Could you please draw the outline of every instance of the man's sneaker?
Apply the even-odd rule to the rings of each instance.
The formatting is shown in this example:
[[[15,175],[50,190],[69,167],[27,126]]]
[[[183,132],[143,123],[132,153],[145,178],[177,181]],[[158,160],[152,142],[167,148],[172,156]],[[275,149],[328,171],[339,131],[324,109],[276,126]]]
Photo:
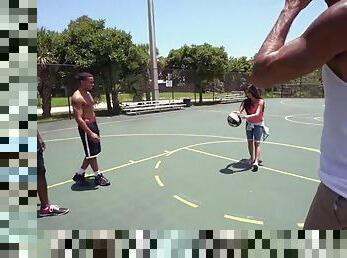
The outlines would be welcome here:
[[[253,160],[252,159],[248,159],[243,162],[248,165],[252,165],[253,164]]]
[[[106,186],[110,185],[110,181],[109,183],[108,179],[105,178],[102,173],[100,173],[96,176],[95,177],[95,183],[98,185],[102,186]]]
[[[253,169],[252,170],[253,172],[257,172],[258,170],[258,166],[260,166],[256,163],[253,164]]]
[[[80,174],[76,173],[72,179],[79,185],[81,185],[85,184],[86,180],[85,179],[85,173]]]
[[[58,216],[67,214],[69,211],[70,210],[66,208],[62,208],[56,205],[50,205],[50,204],[45,207],[46,208],[41,208],[39,212],[39,216],[41,217],[52,216]]]

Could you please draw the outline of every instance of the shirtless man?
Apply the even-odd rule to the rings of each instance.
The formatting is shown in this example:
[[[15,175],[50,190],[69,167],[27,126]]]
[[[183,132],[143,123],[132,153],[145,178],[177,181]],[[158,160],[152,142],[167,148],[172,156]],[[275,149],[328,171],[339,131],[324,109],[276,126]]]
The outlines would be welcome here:
[[[285,4],[275,25],[261,47],[256,57],[255,66],[250,81],[259,87],[269,88],[276,84],[296,78],[322,67],[322,76],[325,93],[325,101],[324,124],[321,142],[321,150],[319,174],[321,181],[309,211],[303,229],[347,229],[347,119],[346,115],[347,107],[347,0],[325,0],[328,7],[307,29],[301,36],[285,44],[288,31],[296,17],[312,0],[285,0]]]
[[[74,93],[72,97],[72,103],[76,122],[77,121],[79,133],[82,141],[85,153],[85,157],[81,166],[76,173],[73,178],[76,183],[82,185],[85,183],[85,171],[90,164],[95,174],[95,184],[102,186],[106,186],[110,184],[108,180],[103,175],[99,170],[97,159],[97,157],[101,150],[99,131],[96,121],[96,117],[94,111],[94,101],[90,92],[94,85],[94,79],[92,74],[83,72],[83,73],[78,74],[79,88]]]

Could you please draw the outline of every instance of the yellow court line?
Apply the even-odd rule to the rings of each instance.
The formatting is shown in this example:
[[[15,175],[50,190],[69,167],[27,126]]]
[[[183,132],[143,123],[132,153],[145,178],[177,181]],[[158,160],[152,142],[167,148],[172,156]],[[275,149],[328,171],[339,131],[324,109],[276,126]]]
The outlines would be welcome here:
[[[226,139],[226,141],[204,142],[206,143],[195,144],[176,149],[177,150],[171,151],[166,150],[163,152],[166,152],[167,156],[168,156],[187,147],[192,147],[202,145],[217,143],[230,142],[234,142],[235,140],[241,142],[245,142],[245,139],[243,138],[225,136],[207,135],[206,135],[184,134],[118,134],[114,135],[104,135],[100,138],[121,137],[146,136],[172,136],[193,137],[205,137],[209,138]],[[319,153],[321,152],[317,149],[306,147],[295,145],[265,141],[264,144],[269,144],[295,148],[297,149],[301,149]],[[74,137],[70,138],[66,138],[56,139],[45,140],[45,142],[54,142],[70,140],[74,139],[78,139],[81,137]]]
[[[299,228],[303,228],[304,227],[304,223],[297,223],[297,225]]]
[[[299,178],[311,181],[318,183],[320,183],[320,180],[318,180],[311,178],[287,172],[275,169],[269,168],[270,167],[261,166],[263,169],[278,173],[282,174]],[[226,160],[235,161],[233,162],[237,162],[239,161],[231,158],[230,158],[214,154],[209,153],[202,151],[193,149],[186,147],[188,148],[184,148],[187,150],[203,154],[210,156],[215,157]]]
[[[161,154],[155,155],[147,158],[136,161],[134,161],[131,163],[126,163],[122,165],[116,166],[102,171],[100,172],[104,173],[118,169],[142,162],[153,159],[160,157],[165,155],[167,153],[163,153]],[[71,178],[70,180],[66,180],[66,181],[55,184],[48,186],[48,188],[51,188],[62,185],[72,182],[74,181]],[[92,175],[94,174],[89,174]]]
[[[171,151],[165,150],[164,153],[149,157],[141,160],[135,161],[132,163],[128,163],[118,166],[102,171],[103,173],[135,164],[145,161],[157,158],[163,156],[169,156],[174,153],[185,149],[188,150],[199,152],[198,150],[188,149],[191,147],[220,143],[237,142],[246,142],[243,138],[242,140],[234,140],[216,141],[194,144],[179,148],[175,150]],[[315,152],[320,153],[320,151],[316,149],[305,147],[293,145],[285,144],[270,142],[264,142],[264,143],[290,147],[307,150]],[[314,179],[293,174],[277,170],[271,169],[266,167],[262,167],[262,168],[289,175],[313,181],[319,183],[320,181]],[[226,139],[240,139],[242,138],[228,137],[211,136],[205,135],[200,135],[172,134],[178,136],[191,136],[212,137]],[[220,158],[237,162],[238,160],[228,158],[209,153],[205,153],[200,151],[200,153]],[[59,183],[48,186],[48,188],[51,188],[72,182],[74,181],[70,179]],[[73,137],[75,138],[56,139],[50,140],[46,140],[46,142],[64,141],[70,139],[79,139],[79,137]],[[104,137],[125,136],[136,136],[135,135],[109,135]],[[153,134],[135,134],[140,135],[147,136]],[[170,134],[157,134],[160,135],[164,135],[168,136]]]
[[[158,169],[160,164],[161,164],[161,161],[158,161],[155,166],[155,169]]]
[[[157,175],[155,175],[155,179],[157,183],[160,187],[164,187],[164,185],[161,180],[159,176]]]
[[[122,165],[114,167],[101,171],[103,173],[118,169],[131,165],[139,163],[145,161],[157,158],[163,156],[167,156],[171,155],[171,154],[184,149],[188,147],[192,147],[197,146],[208,144],[223,142],[234,142],[229,140],[230,141],[220,141],[210,142],[195,144],[180,148],[177,149],[172,151],[164,150],[164,153],[136,161],[131,162],[131,161]],[[58,186],[73,182],[73,180],[71,179],[59,183],[48,186],[48,188],[52,188]],[[89,174],[92,175],[94,174]]]
[[[191,207],[196,208],[200,206],[196,204],[186,200],[181,197],[177,195],[172,196],[179,201]]]
[[[255,220],[248,219],[240,217],[238,217],[230,215],[225,214],[224,217],[224,218],[237,221],[247,223],[262,225],[264,224],[263,221]]]
[[[133,160],[129,160],[130,163],[134,163],[134,161]]]
[[[240,140],[231,140],[219,141],[215,141],[199,143],[186,146],[181,147],[177,149],[173,150],[167,155],[165,156],[169,156],[175,153],[185,149],[198,146],[207,145],[221,143],[233,143],[242,142],[246,142],[246,140],[244,139]]]

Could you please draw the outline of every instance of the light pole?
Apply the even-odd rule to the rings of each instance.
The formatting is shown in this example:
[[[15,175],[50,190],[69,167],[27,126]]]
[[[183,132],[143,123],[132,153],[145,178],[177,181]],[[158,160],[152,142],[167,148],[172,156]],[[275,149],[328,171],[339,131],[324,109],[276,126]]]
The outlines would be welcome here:
[[[149,33],[150,47],[151,67],[151,80],[152,96],[152,100],[159,100],[159,96],[158,75],[157,61],[156,46],[155,34],[154,13],[154,9],[153,0],[148,0],[148,17]]]

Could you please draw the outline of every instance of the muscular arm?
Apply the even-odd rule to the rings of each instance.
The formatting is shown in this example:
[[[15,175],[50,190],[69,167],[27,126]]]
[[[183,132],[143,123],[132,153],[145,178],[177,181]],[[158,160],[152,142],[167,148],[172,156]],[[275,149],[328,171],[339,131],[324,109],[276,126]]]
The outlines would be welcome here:
[[[300,37],[286,44],[284,44],[290,27],[295,18],[299,13],[311,0],[287,0],[286,4],[279,17],[274,27],[264,42],[257,55],[253,72],[250,78],[250,82],[260,87],[267,88],[271,87],[273,84],[287,81],[308,73],[328,62],[335,56],[347,50],[347,0],[342,0],[331,7],[318,17]],[[304,6],[297,6],[288,4],[288,2],[297,2]]]
[[[46,147],[46,145],[39,133],[37,130],[37,135],[38,141],[41,146],[41,149],[44,151]]]
[[[74,116],[76,121],[78,124],[82,129],[84,131],[89,135],[95,134],[89,129],[89,128],[86,123],[83,119],[82,117],[83,115],[83,105],[81,101],[77,98],[72,97],[72,104],[74,112]]]

